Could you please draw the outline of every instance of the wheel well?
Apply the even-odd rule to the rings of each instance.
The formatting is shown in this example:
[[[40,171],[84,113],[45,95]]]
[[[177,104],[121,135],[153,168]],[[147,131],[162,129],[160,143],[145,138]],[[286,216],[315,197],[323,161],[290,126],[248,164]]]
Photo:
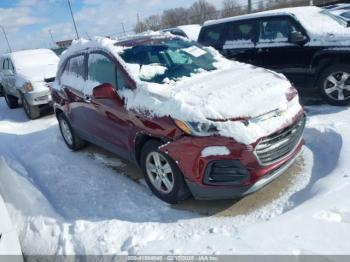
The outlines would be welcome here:
[[[146,143],[151,140],[155,140],[161,142],[161,143],[165,143],[166,142],[165,139],[163,139],[144,134],[139,134],[136,136],[135,143],[135,157],[137,164],[141,165],[140,164],[141,156],[142,149],[145,144]]]
[[[60,109],[55,109],[55,113],[57,120],[58,118],[58,116],[64,112]]]

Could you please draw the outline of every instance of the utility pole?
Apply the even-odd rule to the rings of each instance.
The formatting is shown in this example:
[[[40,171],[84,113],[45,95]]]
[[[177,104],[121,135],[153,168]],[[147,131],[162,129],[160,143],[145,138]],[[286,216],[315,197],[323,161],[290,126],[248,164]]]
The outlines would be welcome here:
[[[76,38],[79,39],[79,36],[77,28],[74,17],[73,12],[71,6],[70,0],[66,0],[68,1],[68,3],[71,15],[75,30],[76,34]]]
[[[310,0],[309,3],[310,7],[311,6],[315,5],[313,4],[313,0]]]
[[[251,13],[252,11],[252,1],[250,0],[248,0],[248,13]]]
[[[48,31],[50,35],[52,41],[55,46],[56,44],[54,40],[51,29],[48,30]]]
[[[126,35],[126,33],[123,21],[122,23],[121,23],[124,34],[125,37]]]
[[[6,32],[3,26],[0,25],[0,26],[2,30],[7,43],[9,51],[12,52],[12,50],[9,42],[7,36]]]

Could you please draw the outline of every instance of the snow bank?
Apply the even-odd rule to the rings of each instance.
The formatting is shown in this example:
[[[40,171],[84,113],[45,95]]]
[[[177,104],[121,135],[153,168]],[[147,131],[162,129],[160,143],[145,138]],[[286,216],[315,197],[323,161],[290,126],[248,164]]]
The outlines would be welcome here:
[[[349,254],[350,210],[350,175],[349,162],[350,150],[349,123],[350,109],[329,106],[307,107],[309,119],[305,133],[306,147],[299,168],[293,169],[266,188],[239,201],[201,202],[190,200],[182,205],[170,206],[160,201],[141,183],[136,183],[119,172],[106,167],[101,163],[110,164],[112,159],[102,160],[103,152],[94,160],[86,151],[72,152],[68,149],[61,138],[55,117],[51,116],[28,122],[22,109],[8,110],[4,99],[0,97],[0,154],[8,167],[1,165],[0,186],[12,221],[18,230],[23,251],[27,255],[31,254],[70,255],[76,254],[117,255],[172,254],[176,255],[191,254],[217,255],[222,254],[296,254],[309,255],[322,254],[329,255]],[[206,215],[178,210],[187,205],[189,211],[204,206],[212,215]],[[276,190],[283,179],[287,180],[284,187]]]

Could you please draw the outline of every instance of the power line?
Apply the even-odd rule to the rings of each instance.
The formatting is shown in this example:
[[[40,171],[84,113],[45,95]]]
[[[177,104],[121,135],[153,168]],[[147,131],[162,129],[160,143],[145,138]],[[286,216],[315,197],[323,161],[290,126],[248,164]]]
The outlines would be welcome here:
[[[73,13],[71,6],[70,0],[67,0],[68,2],[69,7],[71,15],[75,30],[77,39],[79,39],[79,36],[76,24]]]
[[[12,52],[12,48],[11,47],[8,39],[7,36],[5,29],[1,24],[0,27],[1,27],[5,38],[8,46],[9,51]]]

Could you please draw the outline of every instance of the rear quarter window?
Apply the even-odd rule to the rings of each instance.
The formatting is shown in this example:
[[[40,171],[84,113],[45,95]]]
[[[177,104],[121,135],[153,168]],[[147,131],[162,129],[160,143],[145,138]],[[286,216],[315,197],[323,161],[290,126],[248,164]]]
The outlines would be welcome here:
[[[215,24],[217,25],[205,26],[207,27],[202,27],[198,41],[201,44],[207,46],[211,46],[218,49],[221,49],[223,45],[226,31],[226,24]]]

